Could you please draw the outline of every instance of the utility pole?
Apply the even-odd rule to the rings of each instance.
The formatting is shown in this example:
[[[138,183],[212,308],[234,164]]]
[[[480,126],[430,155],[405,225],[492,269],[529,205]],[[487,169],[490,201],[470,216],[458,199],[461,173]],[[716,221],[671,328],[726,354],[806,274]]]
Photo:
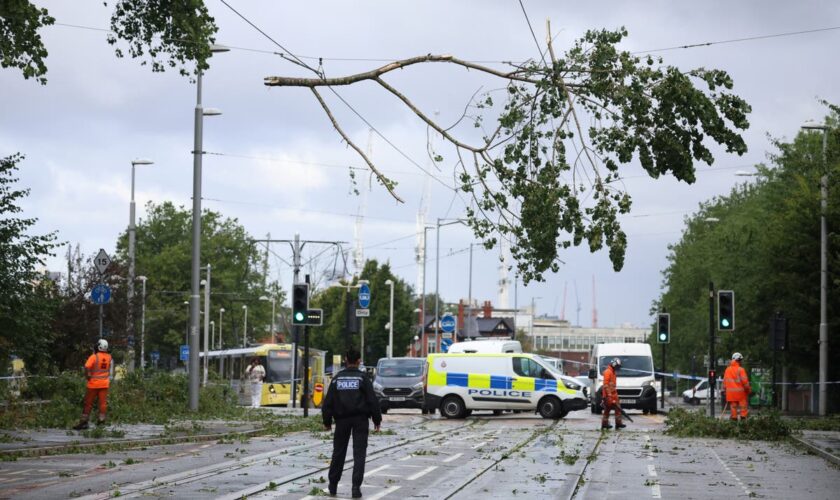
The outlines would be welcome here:
[[[469,273],[468,296],[468,319],[465,325],[465,329],[468,335],[470,333],[469,328],[467,325],[471,324],[472,314],[472,285],[473,243],[470,243],[469,258]],[[457,335],[455,335],[455,336],[457,340]]]
[[[716,379],[715,337],[714,299],[715,298],[714,283],[710,281],[709,284],[709,369],[708,375],[709,379],[709,414],[713,419],[715,415],[715,401]]]
[[[202,385],[206,386],[208,378],[209,348],[209,335],[210,313],[210,298],[211,276],[211,264],[208,263],[206,267],[206,277],[204,295],[204,351],[205,353],[203,365],[203,381]]]
[[[310,367],[309,348],[309,339],[310,327],[308,323],[304,328],[304,364],[303,387],[303,394],[302,398],[303,410],[303,416],[308,418],[309,400],[309,371]],[[310,275],[306,273],[305,278],[306,285],[310,284]]]

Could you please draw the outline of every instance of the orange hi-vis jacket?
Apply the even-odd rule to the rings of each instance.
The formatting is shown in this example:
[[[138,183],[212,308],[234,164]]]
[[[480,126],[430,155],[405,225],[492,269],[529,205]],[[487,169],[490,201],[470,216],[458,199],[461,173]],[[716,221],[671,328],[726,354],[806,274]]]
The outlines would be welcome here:
[[[614,369],[610,364],[603,373],[603,378],[604,380],[602,388],[602,394],[604,401],[610,404],[616,404],[618,401],[616,374]]]
[[[105,389],[109,388],[110,372],[112,358],[110,354],[103,352],[97,352],[89,357],[85,364],[86,375],[88,379],[87,384],[87,388],[92,389]]]
[[[733,360],[730,365],[725,371],[724,376],[723,383],[727,401],[737,401],[746,400],[751,390],[748,378],[745,370],[737,361]]]

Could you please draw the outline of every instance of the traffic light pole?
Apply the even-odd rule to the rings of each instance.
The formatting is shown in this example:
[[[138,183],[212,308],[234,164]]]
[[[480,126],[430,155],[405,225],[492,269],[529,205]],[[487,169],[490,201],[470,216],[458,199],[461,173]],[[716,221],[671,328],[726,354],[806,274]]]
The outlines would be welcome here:
[[[309,370],[310,366],[309,351],[309,338],[310,326],[307,324],[304,328],[304,364],[303,387],[303,394],[302,399],[303,413],[304,417],[308,417],[309,401],[308,397],[309,393]],[[310,285],[310,276],[308,273],[305,277],[305,282]]]
[[[665,377],[666,369],[666,344],[662,342],[662,365],[661,388],[661,407],[664,411],[665,405],[665,393],[666,375]]]
[[[709,284],[709,368],[708,374],[709,378],[709,389],[710,393],[709,402],[709,414],[713,419],[715,416],[715,401],[716,379],[715,337],[714,304],[715,293],[714,292],[714,283],[710,281]]]

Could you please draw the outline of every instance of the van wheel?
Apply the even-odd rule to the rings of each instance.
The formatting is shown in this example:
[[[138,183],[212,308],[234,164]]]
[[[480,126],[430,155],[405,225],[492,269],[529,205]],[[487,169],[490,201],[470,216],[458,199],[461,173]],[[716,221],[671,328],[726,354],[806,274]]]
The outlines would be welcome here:
[[[548,396],[539,401],[537,409],[539,413],[543,418],[550,419],[556,419],[561,418],[560,415],[562,411],[562,402],[557,398],[552,396]]]
[[[422,410],[421,408],[421,414],[423,415],[427,415],[429,413],[427,409],[423,408]]]
[[[592,404],[592,413],[595,414],[602,414],[601,397],[599,396],[594,399],[594,400]]]
[[[387,414],[388,410],[387,408],[381,408],[381,413],[383,414]]]
[[[466,409],[463,400],[457,396],[451,395],[446,397],[445,397],[441,403],[440,408],[441,415],[448,419],[463,418],[465,417]]]
[[[503,411],[504,410],[493,410],[493,415],[496,416],[502,415]]]

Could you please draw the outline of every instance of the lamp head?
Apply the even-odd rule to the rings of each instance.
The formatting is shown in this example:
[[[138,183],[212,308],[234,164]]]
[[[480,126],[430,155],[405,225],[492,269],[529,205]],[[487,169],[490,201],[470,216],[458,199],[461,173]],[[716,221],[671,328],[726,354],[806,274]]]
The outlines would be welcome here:
[[[154,161],[150,159],[144,158],[139,158],[131,161],[132,166],[141,165],[150,165],[154,164]]]

